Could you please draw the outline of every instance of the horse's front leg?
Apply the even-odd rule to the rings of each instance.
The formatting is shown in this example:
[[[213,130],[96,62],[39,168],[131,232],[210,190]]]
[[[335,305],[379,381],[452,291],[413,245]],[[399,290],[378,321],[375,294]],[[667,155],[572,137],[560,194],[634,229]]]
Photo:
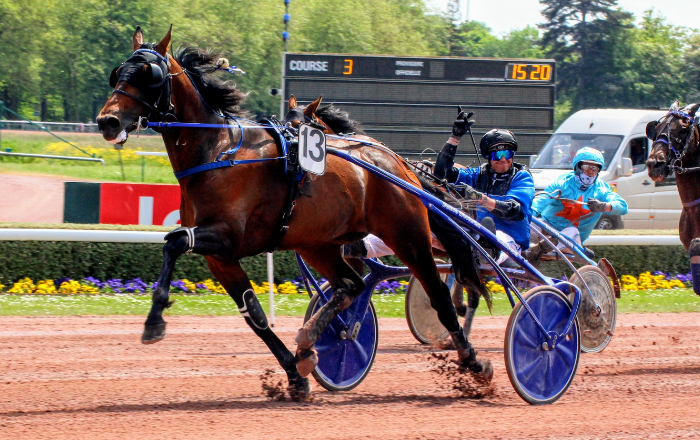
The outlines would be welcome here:
[[[295,363],[295,357],[270,327],[262,306],[253,290],[249,279],[241,267],[239,262],[215,256],[207,259],[209,267],[212,272],[236,303],[242,316],[256,335],[260,337],[270,350],[286,373],[289,384],[288,392],[293,400],[306,400],[310,395],[311,389],[308,380],[299,374]]]
[[[164,258],[157,284],[152,296],[152,306],[147,318],[142,338],[142,344],[153,344],[165,338],[166,323],[162,316],[163,311],[171,306],[173,302],[169,298],[170,284],[172,280],[176,260],[185,253],[194,252],[200,254],[211,254],[222,250],[222,243],[226,241],[219,239],[214,228],[205,227],[201,228],[194,228],[180,227],[170,232],[165,236],[166,242],[163,248],[163,254]]]

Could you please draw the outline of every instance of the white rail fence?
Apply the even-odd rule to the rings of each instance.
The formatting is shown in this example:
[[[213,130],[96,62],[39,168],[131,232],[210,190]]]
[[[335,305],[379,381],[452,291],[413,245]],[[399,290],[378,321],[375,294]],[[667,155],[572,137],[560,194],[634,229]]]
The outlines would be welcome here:
[[[61,229],[30,229],[10,228],[4,229],[0,228],[0,241],[68,241],[101,242],[146,243],[156,243],[163,244],[166,232],[134,231],[79,230]],[[678,235],[592,235],[586,242],[586,246],[621,245],[627,246],[652,245],[682,245]]]

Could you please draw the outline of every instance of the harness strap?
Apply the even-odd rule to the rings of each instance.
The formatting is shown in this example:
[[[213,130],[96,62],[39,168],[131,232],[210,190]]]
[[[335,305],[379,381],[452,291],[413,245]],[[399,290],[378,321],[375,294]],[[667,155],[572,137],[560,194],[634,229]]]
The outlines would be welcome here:
[[[690,202],[685,203],[681,203],[684,208],[689,208],[700,204],[700,198]]]
[[[287,197],[281,220],[280,218],[279,226],[268,246],[267,252],[272,252],[277,249],[288,230],[293,211],[296,205],[296,200],[305,181],[306,173],[299,171],[295,174],[290,173],[287,175],[288,187]]]
[[[142,99],[134,95],[119,89],[115,89],[111,92],[114,94],[115,93],[124,95],[135,100],[141,104],[145,106],[152,112],[154,111],[154,107],[153,106]]]
[[[253,163],[269,161],[282,159],[285,157],[277,157],[273,158],[250,159],[240,160],[214,161],[178,172],[174,172],[174,174],[177,179],[181,179],[198,173],[210,170],[227,167],[232,167],[236,165],[241,165]]]

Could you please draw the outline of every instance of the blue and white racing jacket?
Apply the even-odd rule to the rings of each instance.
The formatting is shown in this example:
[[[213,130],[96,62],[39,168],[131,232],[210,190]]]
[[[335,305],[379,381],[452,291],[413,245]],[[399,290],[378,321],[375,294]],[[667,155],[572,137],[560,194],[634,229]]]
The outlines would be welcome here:
[[[585,203],[592,198],[604,202],[610,203],[612,207],[610,215],[625,215],[628,211],[627,204],[624,199],[614,192],[606,182],[598,179],[590,186],[582,192],[580,182],[573,171],[562,176],[547,186],[544,191],[547,195],[543,194],[536,197],[532,206],[533,216],[541,217],[555,228],[560,231],[567,227],[572,226],[578,228],[582,243],[588,238],[603,212],[591,213],[587,206],[583,204],[557,200],[551,197],[559,197]]]
[[[529,246],[530,232],[530,224],[532,216],[531,208],[535,191],[533,179],[529,172],[522,165],[514,163],[508,173],[500,175],[501,179],[497,180],[489,165],[485,164],[478,168],[454,168],[460,172],[454,184],[466,184],[483,193],[489,197],[498,201],[506,201],[511,200],[519,203],[522,214],[519,220],[506,220],[480,206],[477,210],[477,220],[481,221],[485,216],[493,217],[496,229],[507,234],[526,250]]]

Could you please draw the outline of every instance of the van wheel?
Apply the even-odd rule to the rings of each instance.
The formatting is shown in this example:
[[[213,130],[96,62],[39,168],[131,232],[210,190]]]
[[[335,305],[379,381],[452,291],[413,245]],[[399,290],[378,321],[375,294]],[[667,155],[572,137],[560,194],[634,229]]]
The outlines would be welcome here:
[[[614,218],[610,216],[605,216],[605,215],[601,217],[596,225],[595,229],[606,230],[610,230],[617,229],[617,226]]]
[[[614,227],[613,223],[610,218],[601,217],[596,226],[596,229],[605,230],[610,230],[614,229]]]

